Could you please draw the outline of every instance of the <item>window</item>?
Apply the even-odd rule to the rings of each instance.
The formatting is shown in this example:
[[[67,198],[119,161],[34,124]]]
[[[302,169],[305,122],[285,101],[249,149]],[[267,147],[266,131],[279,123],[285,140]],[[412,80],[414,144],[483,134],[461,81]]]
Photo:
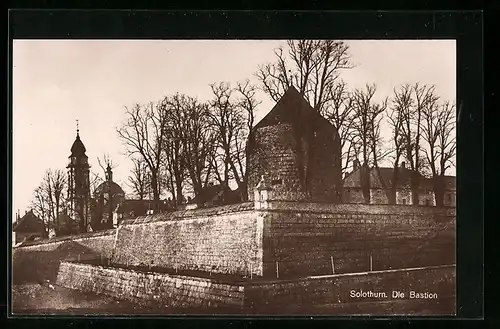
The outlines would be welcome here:
[[[276,185],[283,184],[283,183],[282,179],[275,179],[271,181],[271,185]]]

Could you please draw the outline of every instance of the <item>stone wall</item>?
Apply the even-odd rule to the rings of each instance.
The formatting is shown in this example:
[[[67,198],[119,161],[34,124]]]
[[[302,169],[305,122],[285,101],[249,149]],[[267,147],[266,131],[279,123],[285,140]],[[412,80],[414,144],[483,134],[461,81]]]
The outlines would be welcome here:
[[[379,270],[448,264],[455,263],[455,209],[430,207],[412,207],[392,205],[350,205],[314,204],[271,201],[265,211],[263,248],[264,252],[263,274],[267,277],[302,277],[310,275],[324,275],[334,273],[345,273],[366,271],[370,269]]]
[[[69,259],[73,259],[77,260],[110,258],[112,256],[115,233],[115,230],[82,234],[71,237],[62,237],[54,238],[32,242],[25,246],[13,248],[12,259],[12,265],[13,283],[17,284],[39,282],[46,280],[54,281],[58,272],[60,262]]]
[[[56,250],[58,246],[67,241],[75,241],[91,249],[106,258],[110,258],[113,254],[114,242],[116,230],[109,230],[96,232],[92,232],[71,236],[58,237],[31,242],[19,247],[13,248],[14,252],[30,252],[51,251]]]
[[[378,270],[385,269],[450,264],[455,262],[455,212],[453,208],[415,207],[392,205],[359,205],[269,201],[264,209],[254,209],[253,203],[183,211],[146,217],[127,222],[118,229],[115,252],[112,258],[112,263],[128,266],[156,267],[183,270],[194,270],[243,276],[287,277],[332,274],[332,269],[337,273],[366,271],[370,268]]]
[[[193,277],[155,273],[139,272],[130,270],[82,264],[62,262],[60,268],[56,283],[61,286],[72,289],[106,295],[131,301],[140,304],[144,304],[154,307],[192,308],[199,309],[215,307],[225,309],[241,309],[243,305],[243,287],[240,285]]]
[[[252,152],[248,155],[250,168],[248,182],[249,199],[254,200],[253,191],[261,179],[262,175],[265,175],[266,180],[272,184],[274,197],[278,199],[289,200],[298,200],[306,198],[305,189],[301,182],[303,173],[301,171],[298,157],[299,147],[295,138],[292,125],[283,123],[259,128],[252,135],[251,146]]]
[[[198,271],[236,275],[242,277],[253,275],[271,278],[285,278],[342,273],[365,271],[371,267],[376,270],[448,264],[453,264],[455,260],[455,209],[418,206],[382,205],[361,205],[268,201],[265,209],[255,209],[253,202],[234,205],[165,213],[126,221],[116,230],[75,236],[71,240],[87,247],[102,258],[111,259],[111,263],[127,267],[176,269],[182,271]],[[45,243],[35,243],[29,246],[14,248],[14,253],[39,252],[52,252],[66,239],[50,239]]]
[[[238,282],[223,282],[212,279],[136,271],[99,266],[62,262],[56,284],[72,289],[102,294],[147,305],[155,309],[166,307],[184,308],[191,313],[206,313],[202,310],[217,308],[219,314],[224,311],[248,314],[328,314],[333,315],[352,314],[374,314],[385,315],[421,313],[451,315],[455,313],[455,266],[445,266],[335,275],[275,281],[249,280]],[[428,293],[427,298],[417,298],[413,292]],[[359,296],[364,292],[378,293],[377,297]],[[393,290],[404,294],[394,298]]]
[[[141,218],[119,227],[117,235],[116,247],[112,263],[128,266],[144,266],[166,268],[182,270],[195,270],[219,273],[245,275],[262,275],[262,245],[263,219],[261,215],[253,210],[253,203],[246,204],[182,211]]]
[[[276,314],[285,313],[306,314],[310,313],[319,314],[352,315],[356,314],[387,315],[417,314],[452,315],[456,313],[455,302],[456,277],[455,266],[435,266],[437,267],[420,268],[325,276],[282,281],[249,283],[245,285],[245,309],[252,314]],[[417,298],[416,292],[424,294],[423,298]],[[396,290],[404,295],[395,294]],[[429,293],[425,299],[425,292]]]

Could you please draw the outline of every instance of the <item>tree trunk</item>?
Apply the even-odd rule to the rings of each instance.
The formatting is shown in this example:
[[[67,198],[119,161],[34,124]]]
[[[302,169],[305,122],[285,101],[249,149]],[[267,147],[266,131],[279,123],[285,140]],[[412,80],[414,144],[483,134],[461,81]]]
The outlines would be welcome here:
[[[157,174],[156,172],[152,172],[151,182],[151,186],[153,191],[153,209],[154,213],[157,213],[159,210],[159,204],[160,198],[158,186],[158,179]]]
[[[366,162],[365,162],[360,169],[361,179],[361,186],[365,204],[370,204],[370,173],[369,168]]]
[[[182,181],[178,178],[176,178],[176,182],[175,183],[176,187],[176,191],[174,195],[174,200],[176,200],[176,204],[178,205],[181,203],[182,199]]]
[[[397,204],[397,189],[399,174],[399,168],[396,166],[393,170],[392,184],[391,184],[389,196],[389,204],[393,205]]]
[[[415,170],[414,170],[411,175],[411,181],[412,199],[412,203],[414,206],[418,206],[419,204],[419,185],[420,177],[419,173]]]
[[[444,206],[444,191],[443,176],[441,175],[437,175],[433,177],[434,189],[436,204],[437,207],[441,207]]]

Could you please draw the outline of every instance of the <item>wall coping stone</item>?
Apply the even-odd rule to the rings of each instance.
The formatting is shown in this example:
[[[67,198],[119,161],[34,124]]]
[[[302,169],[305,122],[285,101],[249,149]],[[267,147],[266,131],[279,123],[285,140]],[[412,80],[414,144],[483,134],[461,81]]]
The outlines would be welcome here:
[[[112,235],[116,233],[116,229],[108,229],[108,230],[89,232],[73,235],[62,236],[44,239],[42,240],[32,241],[26,242],[19,246],[13,248],[16,249],[21,249],[25,247],[37,246],[41,245],[45,245],[67,241],[80,240],[89,238],[93,238],[103,236]]]
[[[180,275],[166,273],[162,273],[150,271],[140,271],[119,267],[105,266],[90,264],[86,264],[69,261],[62,261],[61,266],[64,264],[74,267],[78,267],[87,269],[96,268],[102,270],[130,273],[137,275],[152,275],[158,277],[168,277],[174,279],[180,279],[186,281],[190,281],[190,280],[218,285],[227,285],[243,287],[252,287],[271,284],[282,284],[302,282],[312,282],[317,280],[341,278],[345,277],[368,276],[391,273],[412,272],[435,270],[456,269],[456,264],[452,264],[422,267],[384,270],[358,272],[352,273],[345,273],[316,276],[310,276],[298,278],[286,279],[271,279],[259,278],[233,281],[192,276]]]
[[[88,269],[95,268],[101,270],[121,272],[130,273],[137,275],[150,275],[160,277],[168,277],[174,279],[179,279],[187,281],[191,280],[201,282],[209,283],[213,284],[224,285],[241,286],[245,281],[233,281],[217,279],[213,279],[201,277],[182,275],[173,274],[156,272],[152,271],[138,271],[133,269],[129,269],[121,267],[106,266],[91,264],[87,264],[69,261],[61,261],[61,267],[63,264],[68,266]]]
[[[124,220],[120,225],[124,225],[148,223],[167,221],[176,221],[184,219],[202,217],[206,217],[225,214],[248,211],[254,210],[254,202],[246,202],[243,203],[204,208],[181,210],[170,212],[164,212],[152,215],[142,216],[132,219]]]
[[[369,275],[375,275],[389,273],[412,272],[433,270],[446,269],[451,269],[456,268],[456,264],[451,264],[447,265],[443,265],[422,267],[411,268],[395,269],[384,270],[370,271],[357,272],[353,273],[346,273],[326,275],[316,276],[310,276],[299,278],[279,280],[274,279],[272,280],[259,280],[254,282],[250,281],[246,281],[245,284],[250,286],[254,286],[270,284],[278,284],[299,282],[306,281],[310,281],[326,279],[332,279],[344,277],[352,277]]]
[[[318,213],[336,213],[345,214],[349,213],[354,214],[388,214],[392,215],[399,214],[419,214],[417,215],[430,214],[451,216],[455,216],[456,212],[456,207],[440,207],[417,205],[419,206],[401,205],[375,204],[346,204],[324,203],[293,201],[285,201],[269,200],[267,209],[261,209],[261,211],[280,211],[285,212],[294,211]]]

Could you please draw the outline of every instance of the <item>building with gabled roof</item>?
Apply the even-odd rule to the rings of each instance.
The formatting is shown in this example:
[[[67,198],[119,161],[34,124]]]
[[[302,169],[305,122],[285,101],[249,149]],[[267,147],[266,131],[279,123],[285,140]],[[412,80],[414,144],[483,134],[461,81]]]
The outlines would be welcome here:
[[[370,199],[370,204],[388,204],[389,201],[381,179],[385,182],[387,188],[390,189],[393,185],[393,181],[394,168],[380,167],[378,171],[373,167],[369,169]],[[362,186],[361,167],[355,162],[352,172],[347,174],[343,181],[343,191],[342,198],[344,203],[366,203],[362,191]],[[412,205],[411,177],[414,172],[406,167],[404,161],[398,169],[398,173],[396,191],[396,204],[407,205]],[[435,206],[436,202],[434,190],[433,180],[419,174],[419,205]],[[455,176],[445,176],[445,206],[455,206]]]
[[[47,231],[43,220],[34,214],[33,210],[29,210],[23,217],[18,217],[16,221],[13,225],[13,232],[12,241],[14,245],[16,245],[25,241],[30,241],[47,237]]]

